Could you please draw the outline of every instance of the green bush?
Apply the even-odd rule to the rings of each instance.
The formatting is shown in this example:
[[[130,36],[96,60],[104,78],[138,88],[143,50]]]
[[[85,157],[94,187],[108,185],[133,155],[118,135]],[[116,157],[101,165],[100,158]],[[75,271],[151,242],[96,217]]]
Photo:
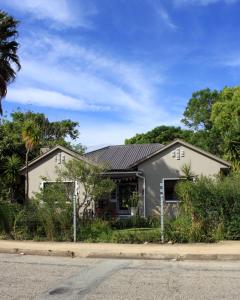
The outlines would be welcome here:
[[[173,240],[179,242],[210,242],[219,240],[224,238],[235,239],[240,239],[240,227],[239,223],[240,209],[240,173],[233,173],[226,177],[216,177],[218,178],[202,177],[198,178],[195,182],[191,181],[183,181],[177,185],[177,191],[179,199],[181,199],[179,217],[169,225],[168,236]]]
[[[145,243],[143,242],[159,243],[161,240],[161,234],[160,229],[154,228],[132,228],[134,229],[129,229],[119,230],[113,231],[111,242],[122,243]]]
[[[109,222],[105,220],[97,219],[93,219],[95,220],[87,220],[89,221],[83,220],[79,220],[78,224],[77,235],[77,240],[81,241],[94,242],[105,242],[110,241],[112,233],[112,231]]]
[[[111,228],[114,229],[118,229],[137,228],[155,228],[160,226],[160,221],[159,217],[151,217],[145,218],[138,216],[134,216],[126,219],[119,219],[111,221]]]
[[[38,220],[41,225],[48,240],[69,240],[71,236],[72,228],[72,205],[71,198],[65,186],[59,183],[55,183],[46,187],[43,191],[36,195],[36,198],[32,200],[36,207]]]

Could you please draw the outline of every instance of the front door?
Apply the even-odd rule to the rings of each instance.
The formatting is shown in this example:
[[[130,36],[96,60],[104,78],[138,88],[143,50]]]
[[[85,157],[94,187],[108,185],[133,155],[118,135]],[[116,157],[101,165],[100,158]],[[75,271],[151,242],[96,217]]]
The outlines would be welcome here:
[[[118,186],[118,202],[117,200],[118,214],[121,215],[130,215],[130,207],[127,206],[127,202],[132,193],[133,192],[137,191],[137,184],[135,183],[120,183]]]

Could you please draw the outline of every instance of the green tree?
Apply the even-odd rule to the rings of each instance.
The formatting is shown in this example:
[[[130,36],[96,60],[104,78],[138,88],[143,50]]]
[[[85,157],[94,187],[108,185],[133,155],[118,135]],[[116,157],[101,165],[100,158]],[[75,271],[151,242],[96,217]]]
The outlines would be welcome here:
[[[15,19],[4,12],[0,10],[0,114],[2,114],[2,109],[1,100],[6,96],[7,92],[7,85],[15,79],[16,75],[16,71],[19,71],[21,67],[17,53],[19,46],[18,42],[16,40],[17,34],[18,36],[17,27],[18,23]]]
[[[213,106],[211,116],[211,120],[213,124],[214,128],[218,130],[223,138],[222,148],[226,158],[232,161],[234,161],[240,164],[240,87],[229,88],[225,87],[220,94],[219,99]]]
[[[30,120],[32,122],[39,128],[39,140],[37,144],[29,153],[29,161],[40,154],[40,148],[46,146],[51,148],[58,144],[71,148],[74,148],[73,143],[77,138],[79,134],[78,127],[78,123],[70,120],[64,120],[53,122],[48,119],[44,114],[31,112],[31,111],[26,112],[16,111],[8,118],[1,118],[0,135],[0,196],[6,198],[6,189],[8,189],[9,185],[7,181],[3,180],[5,169],[5,165],[6,157],[11,156],[14,154],[20,158],[22,166],[25,162],[25,156],[26,152],[25,143],[22,138],[22,131],[25,125],[24,124]],[[16,192],[18,201],[22,202],[23,198],[23,190],[20,184]],[[19,175],[17,175],[19,181],[20,180]]]
[[[125,144],[138,144],[153,143],[157,143],[166,144],[173,141],[174,139],[179,138],[188,141],[193,133],[192,131],[188,130],[181,129],[180,127],[168,126],[163,125],[158,127],[157,127],[152,130],[147,132],[148,133],[137,134],[133,137],[125,140]]]
[[[101,197],[105,195],[110,194],[115,187],[115,183],[109,178],[103,175],[104,171],[104,167],[93,165],[81,160],[74,160],[69,161],[65,163],[65,167],[57,169],[59,180],[59,182],[69,181],[78,182],[83,188],[82,192],[77,201],[78,205],[78,213],[84,216],[86,215],[87,210],[91,204],[101,199]]]
[[[30,151],[32,151],[34,147],[38,144],[40,135],[40,129],[35,123],[33,120],[30,120],[26,121],[23,127],[22,133],[22,137],[23,141],[25,144],[26,152],[25,156],[26,170],[26,176],[25,197],[25,201],[29,200],[28,199],[29,189],[29,176],[28,172],[29,172],[28,168],[29,160],[29,155]]]
[[[15,154],[11,155],[13,156],[7,157],[5,158],[4,169],[4,175],[3,179],[6,181],[9,191],[11,202],[15,201],[14,200],[14,195],[17,187],[18,179],[18,175],[19,169],[21,165],[21,161],[19,157]]]
[[[212,127],[211,115],[212,109],[213,104],[217,101],[219,96],[219,92],[216,90],[212,91],[208,88],[193,93],[191,98],[188,102],[187,106],[183,114],[184,118],[182,120],[183,124],[195,130],[203,129],[204,130],[210,130]]]

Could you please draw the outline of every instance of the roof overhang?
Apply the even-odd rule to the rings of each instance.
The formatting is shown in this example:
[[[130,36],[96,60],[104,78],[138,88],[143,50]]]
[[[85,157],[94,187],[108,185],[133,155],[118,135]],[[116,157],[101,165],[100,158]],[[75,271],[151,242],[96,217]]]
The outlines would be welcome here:
[[[29,161],[28,167],[31,167],[38,162],[47,157],[51,154],[58,150],[60,150],[68,154],[74,158],[75,159],[81,160],[86,162],[87,163],[91,165],[97,165],[93,162],[89,160],[85,157],[76,152],[65,147],[64,146],[56,145],[56,146],[43,154],[40,155],[34,159],[30,162]],[[24,174],[26,171],[26,165],[25,165],[18,171],[22,174]]]
[[[192,145],[180,139],[177,139],[160,149],[148,156],[138,161],[130,166],[130,168],[136,167],[137,166],[147,160],[161,153],[174,145],[178,143],[186,147],[199,153],[216,161],[224,165],[228,168],[232,167],[231,166],[231,163],[228,162],[208,152],[203,150],[198,147]]]

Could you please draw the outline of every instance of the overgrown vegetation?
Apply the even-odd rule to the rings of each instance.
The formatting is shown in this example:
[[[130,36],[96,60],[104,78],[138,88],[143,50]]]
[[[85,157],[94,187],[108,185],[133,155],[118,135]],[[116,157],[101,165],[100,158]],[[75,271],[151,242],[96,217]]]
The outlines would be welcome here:
[[[191,181],[185,180],[180,182],[177,187],[177,193],[181,200],[179,214],[175,219],[170,220],[165,217],[165,241],[169,241],[182,243],[189,242],[213,242],[224,239],[240,239],[240,173],[234,173],[227,177],[210,178],[204,177],[200,177],[195,181]],[[53,240],[60,241],[72,241],[72,192],[65,186],[59,183],[49,186],[24,207],[16,203],[0,202],[0,230],[2,237],[18,239]],[[140,243],[149,242],[160,243],[161,239],[160,228],[160,221],[159,217],[155,217],[143,218],[138,215],[128,219],[110,219],[106,220],[94,218],[78,218],[77,227],[77,241],[95,242]]]
[[[200,177],[194,181],[183,181],[177,185],[177,191],[178,195],[181,200],[179,214],[177,218],[167,224],[166,229],[167,238],[173,241],[180,242],[210,242],[225,239],[240,239],[240,217],[240,173],[234,173],[229,176],[225,177],[212,178],[206,177]]]

